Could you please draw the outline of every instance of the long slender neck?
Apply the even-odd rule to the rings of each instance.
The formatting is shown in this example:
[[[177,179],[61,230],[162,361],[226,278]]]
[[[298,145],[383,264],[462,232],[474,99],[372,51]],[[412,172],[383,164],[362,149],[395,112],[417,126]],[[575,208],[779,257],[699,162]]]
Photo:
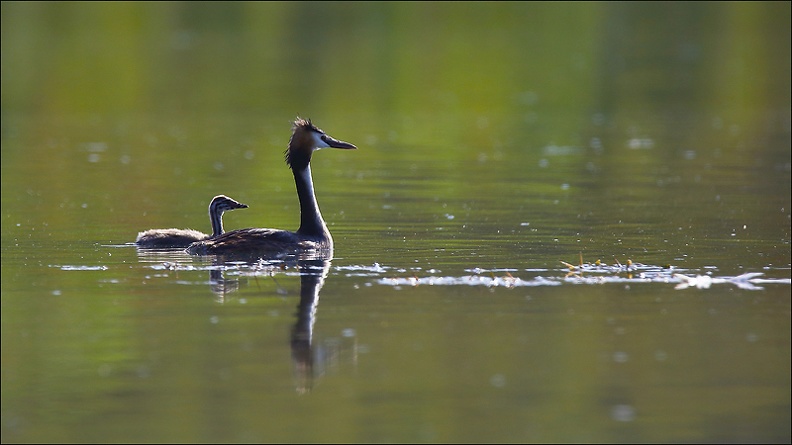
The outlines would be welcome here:
[[[222,216],[225,211],[213,208],[210,208],[209,215],[210,213],[210,218],[213,232],[212,236],[216,237],[224,233]]]
[[[293,168],[293,172],[300,205],[301,217],[300,227],[297,232],[300,235],[327,240],[330,241],[330,234],[322,217],[315,196],[310,167],[309,163],[303,168]]]

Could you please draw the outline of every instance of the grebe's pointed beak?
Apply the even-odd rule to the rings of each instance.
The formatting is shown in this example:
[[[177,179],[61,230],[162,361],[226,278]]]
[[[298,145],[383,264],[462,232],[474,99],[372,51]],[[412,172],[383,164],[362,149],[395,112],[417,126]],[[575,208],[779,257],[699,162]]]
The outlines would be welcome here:
[[[335,139],[328,135],[324,134],[320,138],[330,147],[342,149],[356,149],[357,147],[353,144]]]

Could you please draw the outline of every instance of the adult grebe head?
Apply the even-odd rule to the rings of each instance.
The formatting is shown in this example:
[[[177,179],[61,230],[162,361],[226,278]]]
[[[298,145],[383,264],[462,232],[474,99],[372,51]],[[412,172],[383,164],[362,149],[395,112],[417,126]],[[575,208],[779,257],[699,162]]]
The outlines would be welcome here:
[[[324,148],[355,149],[358,147],[350,143],[338,140],[328,135],[323,131],[314,125],[310,120],[303,119],[298,117],[294,122],[292,128],[292,134],[287,148],[285,152],[285,162],[294,170],[301,170],[307,168],[310,162],[312,153],[317,150]]]

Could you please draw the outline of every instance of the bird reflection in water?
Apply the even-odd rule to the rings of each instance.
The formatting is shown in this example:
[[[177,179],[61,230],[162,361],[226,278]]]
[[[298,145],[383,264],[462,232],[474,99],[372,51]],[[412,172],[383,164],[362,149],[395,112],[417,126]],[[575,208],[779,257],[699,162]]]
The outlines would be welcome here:
[[[320,293],[331,268],[331,261],[319,255],[305,254],[295,258],[279,258],[268,261],[243,258],[216,256],[210,263],[195,267],[195,257],[188,256],[183,250],[155,250],[138,249],[140,262],[153,263],[152,269],[164,271],[163,278],[172,273],[177,275],[203,269],[209,271],[209,286],[217,303],[224,304],[230,302],[232,295],[248,286],[255,286],[260,289],[265,280],[274,279],[278,295],[289,295],[288,291],[280,286],[276,277],[288,269],[297,269],[300,279],[300,299],[296,306],[295,322],[291,327],[289,337],[296,391],[301,394],[309,393],[318,378],[341,362],[350,361],[355,367],[359,350],[354,329],[345,329],[339,336],[322,338],[320,342],[315,342],[313,335]]]
[[[321,290],[330,269],[330,260],[313,258],[296,260],[296,265],[300,278],[300,297],[296,313],[296,319],[290,333],[290,346],[295,382],[296,391],[301,394],[309,393],[313,388],[315,380],[323,374],[329,366],[337,363],[346,342],[336,338],[324,339],[317,347],[314,343],[313,332]],[[250,284],[250,280],[227,279],[224,275],[225,269],[217,263],[217,267],[210,270],[211,288],[219,303],[225,302],[228,294],[238,290],[242,281]],[[267,274],[274,280],[277,272],[281,272],[286,267],[286,263],[274,265],[259,261],[252,269],[251,275],[257,281]],[[357,345],[354,330],[348,329],[342,335],[344,339],[352,338],[352,362],[357,363]],[[288,293],[278,285],[278,294]]]
[[[227,279],[225,276],[223,267],[215,268],[210,270],[210,288],[213,294],[215,295],[218,302],[223,302],[228,295],[239,290],[240,288],[240,280],[235,278],[233,279]]]
[[[296,381],[296,388],[299,393],[307,393],[313,388],[314,370],[313,327],[316,319],[316,315],[319,299],[319,293],[329,270],[330,261],[314,260],[312,261],[305,261],[298,265],[300,272],[300,299],[297,309],[297,320],[291,331],[291,352]]]

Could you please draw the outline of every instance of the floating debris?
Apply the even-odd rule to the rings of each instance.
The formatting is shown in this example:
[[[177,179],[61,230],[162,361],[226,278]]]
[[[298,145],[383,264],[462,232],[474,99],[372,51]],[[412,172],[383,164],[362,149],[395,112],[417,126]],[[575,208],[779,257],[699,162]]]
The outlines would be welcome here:
[[[760,278],[764,273],[748,273],[733,277],[713,277],[706,275],[689,276],[672,272],[652,270],[626,276],[616,275],[593,275],[587,276],[575,274],[568,274],[562,277],[552,277],[538,276],[531,279],[525,279],[514,276],[508,273],[504,276],[499,277],[495,276],[469,275],[457,277],[445,276],[380,278],[377,283],[382,285],[399,286],[414,286],[459,285],[514,288],[515,287],[545,286],[557,286],[565,283],[572,284],[580,284],[649,283],[677,284],[675,289],[684,289],[691,287],[702,289],[706,289],[715,284],[731,284],[745,290],[760,290],[764,289],[758,284],[792,284],[791,279],[778,279]]]
[[[756,284],[789,284],[791,279],[766,279],[760,278],[764,273],[746,273],[733,277],[713,277],[706,275],[698,275],[691,277],[679,274],[674,275],[682,281],[674,289],[685,289],[689,287],[693,287],[701,289],[708,289],[714,284],[720,284],[727,283],[735,285],[742,289],[753,290],[760,290],[764,288]]]
[[[108,270],[108,266],[89,266],[81,265],[83,266],[77,265],[50,265],[50,267],[57,268],[66,271],[95,271]]]
[[[377,281],[379,284],[395,286],[413,286],[426,285],[430,286],[439,285],[464,285],[471,286],[504,287],[511,288],[515,287],[536,286],[550,286],[561,285],[562,281],[556,281],[542,277],[537,277],[530,280],[525,280],[509,275],[502,277],[491,277],[476,275],[470,275],[458,277],[434,277],[434,276],[419,278],[414,276],[406,278],[382,278]]]
[[[577,265],[564,261],[559,261],[565,268],[498,268],[486,269],[478,267],[463,269],[469,274],[460,276],[444,276],[441,271],[433,268],[425,269],[416,266],[408,269],[383,265],[377,262],[367,265],[340,265],[333,268],[337,273],[350,277],[361,277],[374,278],[365,285],[377,284],[396,287],[407,286],[477,286],[515,288],[519,287],[558,286],[564,284],[586,285],[659,283],[675,285],[675,289],[708,289],[715,285],[730,284],[745,290],[762,290],[764,284],[792,284],[791,278],[764,278],[762,272],[750,272],[735,276],[715,276],[715,267],[705,267],[706,272],[678,268],[671,265],[651,265],[614,258],[613,264],[605,264],[599,258],[592,263],[585,263],[581,253]],[[156,270],[175,271],[209,271],[227,276],[253,277],[266,276],[273,278],[276,274],[299,275],[300,271],[288,262],[277,260],[250,262],[239,261],[207,264],[198,264],[192,259],[186,262],[175,256],[161,256],[154,258],[142,258],[143,261],[152,261],[151,268]],[[107,266],[51,266],[69,270],[106,270]],[[521,278],[520,274],[529,274]]]

